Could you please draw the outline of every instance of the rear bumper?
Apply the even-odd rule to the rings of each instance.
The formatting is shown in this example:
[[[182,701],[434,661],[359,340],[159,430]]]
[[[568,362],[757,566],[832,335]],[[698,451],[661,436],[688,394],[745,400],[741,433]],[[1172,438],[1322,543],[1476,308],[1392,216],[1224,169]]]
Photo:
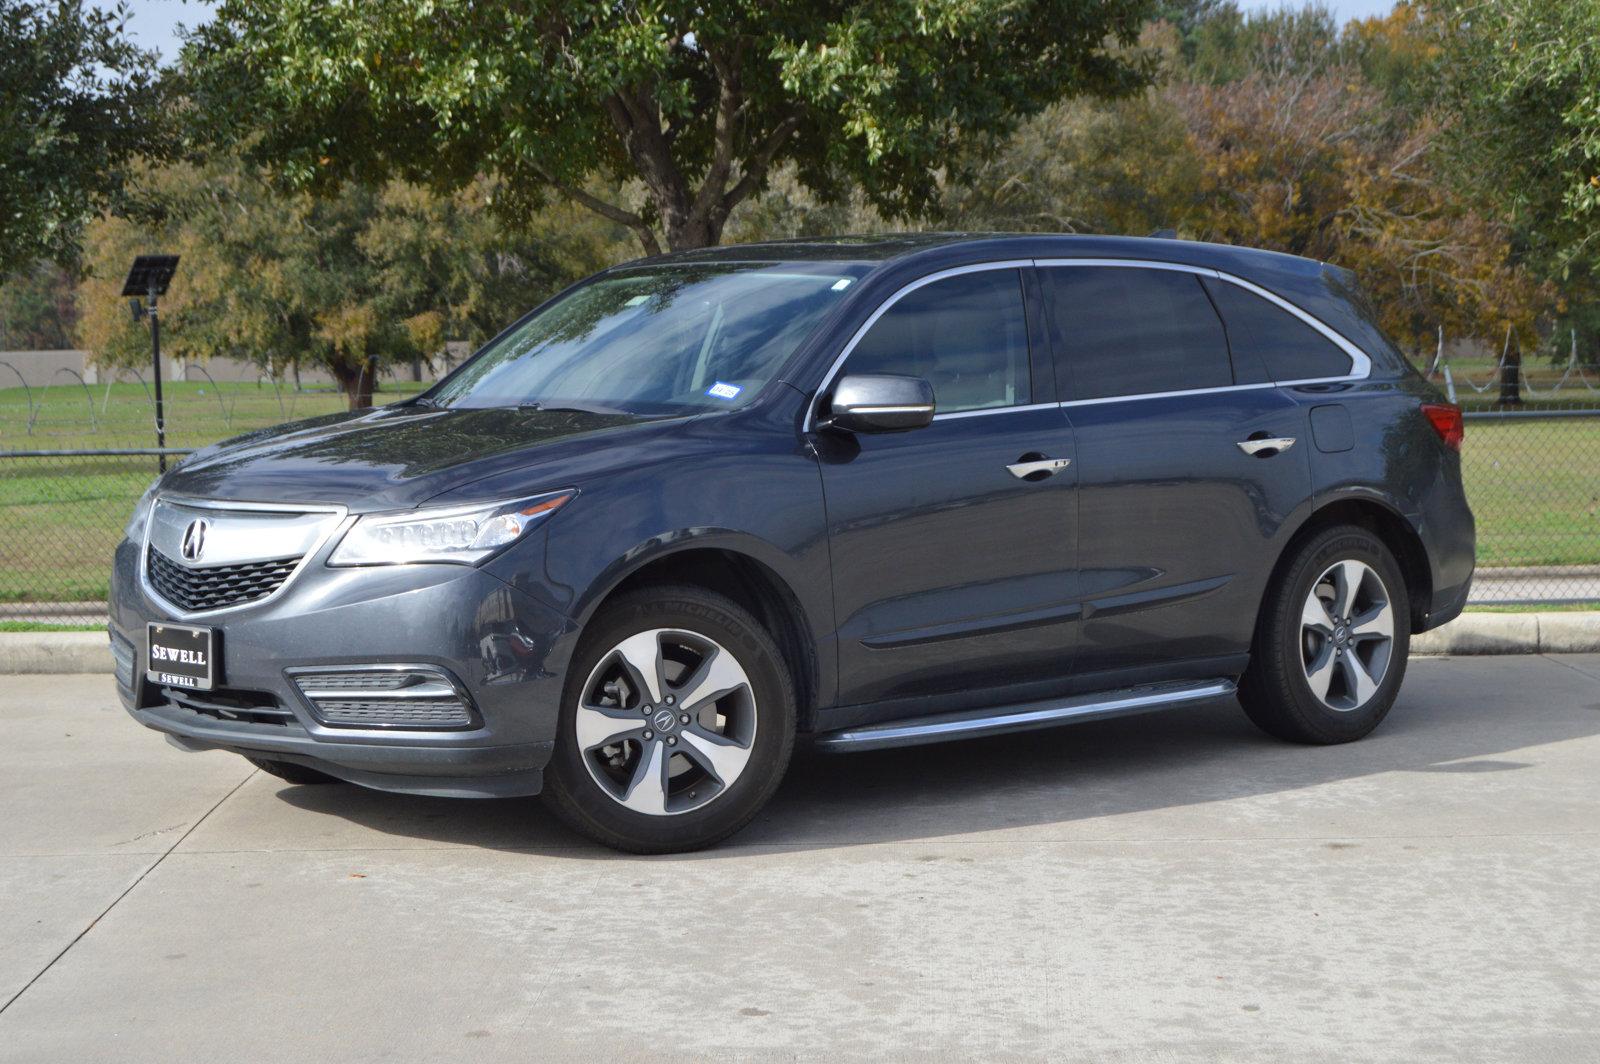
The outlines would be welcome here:
[[[1417,531],[1426,551],[1432,592],[1429,603],[1413,603],[1413,630],[1419,632],[1434,629],[1458,617],[1467,602],[1475,569],[1475,520],[1465,497],[1458,463],[1441,470],[1432,490],[1427,493],[1416,522]]]
[[[136,546],[124,543],[117,551],[111,594],[111,635],[134,666],[119,672],[118,688],[124,707],[140,724],[165,733],[174,744],[188,750],[224,750],[301,764],[360,785],[406,793],[490,797],[538,793],[553,748],[565,668],[576,637],[576,626],[561,614],[476,568],[440,564],[337,571],[311,565],[290,590],[258,607],[245,607],[187,621],[146,596],[138,578]],[[472,722],[463,728],[439,730],[327,726],[289,677],[289,670],[313,666],[358,666],[401,662],[432,665],[449,673],[471,700]],[[145,680],[146,625],[153,620],[208,624],[218,631],[218,690],[210,695],[172,690]],[[238,710],[240,702],[261,702],[262,710]]]

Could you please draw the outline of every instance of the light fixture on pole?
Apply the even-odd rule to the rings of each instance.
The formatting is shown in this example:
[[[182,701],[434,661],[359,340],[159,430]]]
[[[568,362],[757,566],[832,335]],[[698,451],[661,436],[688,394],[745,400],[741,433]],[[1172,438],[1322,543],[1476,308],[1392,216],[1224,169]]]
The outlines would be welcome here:
[[[164,473],[166,468],[164,412],[160,356],[159,297],[165,295],[180,258],[176,255],[140,255],[135,258],[122,291],[122,297],[128,298],[135,322],[147,316],[150,321],[153,355],[155,414],[159,470]]]

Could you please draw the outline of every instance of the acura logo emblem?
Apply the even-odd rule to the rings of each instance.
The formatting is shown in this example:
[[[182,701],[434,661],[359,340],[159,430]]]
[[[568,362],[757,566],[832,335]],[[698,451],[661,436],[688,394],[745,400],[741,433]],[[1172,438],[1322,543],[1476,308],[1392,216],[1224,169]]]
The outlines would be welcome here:
[[[204,519],[196,519],[189,524],[184,532],[180,548],[180,553],[185,560],[192,562],[199,560],[204,550],[206,536],[209,526],[208,522]]]

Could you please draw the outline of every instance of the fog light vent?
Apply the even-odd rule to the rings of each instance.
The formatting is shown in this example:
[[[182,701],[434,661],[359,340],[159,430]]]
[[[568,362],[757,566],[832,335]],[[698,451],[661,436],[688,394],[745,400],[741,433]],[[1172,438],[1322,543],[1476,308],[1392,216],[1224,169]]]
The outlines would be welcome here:
[[[476,723],[469,696],[447,672],[434,666],[408,665],[369,666],[292,669],[289,674],[321,723],[329,727],[376,729],[390,728],[443,730],[470,728]]]
[[[110,640],[110,646],[113,659],[115,680],[120,688],[131,691],[134,686],[134,658],[135,652],[132,644],[112,633]]]

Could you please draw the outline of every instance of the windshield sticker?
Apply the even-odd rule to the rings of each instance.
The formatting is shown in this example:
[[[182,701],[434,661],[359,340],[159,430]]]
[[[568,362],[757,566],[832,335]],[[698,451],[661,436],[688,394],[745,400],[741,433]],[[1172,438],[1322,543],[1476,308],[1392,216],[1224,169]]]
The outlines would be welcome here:
[[[719,381],[706,390],[706,395],[726,400],[732,400],[740,394],[742,387]]]
[[[627,300],[625,305],[631,307],[641,305],[649,299],[648,293],[634,296]]]
[[[831,290],[836,291],[842,291],[851,285],[853,278],[842,278],[837,281],[831,286]]]

